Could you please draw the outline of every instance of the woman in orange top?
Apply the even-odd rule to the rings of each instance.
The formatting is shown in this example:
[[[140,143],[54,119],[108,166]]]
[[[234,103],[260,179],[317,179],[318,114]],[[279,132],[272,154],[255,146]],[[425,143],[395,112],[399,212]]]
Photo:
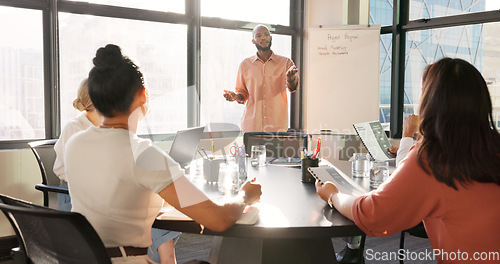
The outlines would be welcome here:
[[[433,64],[428,65],[424,73],[420,113],[421,122],[419,130],[422,137],[410,151],[407,157],[388,180],[377,189],[359,197],[340,193],[331,181],[324,184],[316,183],[317,192],[323,200],[327,201],[345,216],[352,220],[369,236],[388,236],[411,227],[423,221],[433,249],[434,257],[441,263],[457,262],[478,263],[498,263],[500,259],[500,165],[500,135],[495,126],[492,116],[492,105],[487,85],[480,73],[469,63],[460,59],[445,58]]]

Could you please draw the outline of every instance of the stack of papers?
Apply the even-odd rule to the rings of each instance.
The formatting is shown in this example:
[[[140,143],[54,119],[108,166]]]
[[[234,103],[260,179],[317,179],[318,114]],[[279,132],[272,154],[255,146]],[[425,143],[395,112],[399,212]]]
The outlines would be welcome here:
[[[188,221],[194,221],[192,219],[176,209],[170,205],[166,205],[160,210],[160,214],[156,219],[163,220]],[[251,225],[255,224],[259,218],[259,214],[260,210],[257,206],[248,206],[244,209],[242,217],[235,224]]]

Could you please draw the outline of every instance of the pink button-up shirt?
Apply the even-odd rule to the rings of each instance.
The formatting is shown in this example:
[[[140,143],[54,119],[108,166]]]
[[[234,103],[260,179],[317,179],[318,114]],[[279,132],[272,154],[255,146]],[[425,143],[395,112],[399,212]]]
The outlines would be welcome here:
[[[237,76],[236,87],[236,92],[242,94],[246,102],[246,106],[241,119],[241,128],[243,132],[278,131],[287,131],[288,127],[287,95],[286,91],[288,87],[286,73],[289,68],[295,64],[291,59],[272,53],[271,57],[265,62],[256,55],[247,58],[241,62]],[[297,82],[299,81],[297,76]]]

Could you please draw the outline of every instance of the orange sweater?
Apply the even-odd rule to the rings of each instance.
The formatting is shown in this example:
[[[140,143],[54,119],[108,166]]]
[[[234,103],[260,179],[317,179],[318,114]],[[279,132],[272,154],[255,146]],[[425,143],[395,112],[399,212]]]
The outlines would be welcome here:
[[[438,181],[432,176],[426,174],[418,164],[417,157],[418,145],[411,150],[406,158],[388,180],[376,190],[357,198],[352,208],[355,223],[369,236],[388,236],[414,226],[423,221],[429,237],[434,253],[441,253],[434,255],[439,263],[500,263],[500,186],[495,184],[487,184],[475,182],[464,187],[457,183],[458,191]],[[468,261],[458,261],[466,257]]]

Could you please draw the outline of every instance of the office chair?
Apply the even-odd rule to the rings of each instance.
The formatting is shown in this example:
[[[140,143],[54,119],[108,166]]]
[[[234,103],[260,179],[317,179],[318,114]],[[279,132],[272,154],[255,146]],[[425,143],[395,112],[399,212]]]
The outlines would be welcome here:
[[[243,136],[243,141],[245,148],[246,154],[251,155],[251,146],[256,145],[266,145],[266,157],[283,158],[301,158],[301,153],[300,151],[307,147],[308,142],[308,138],[307,134],[303,133],[295,132],[246,132]]]
[[[422,222],[419,223],[419,224],[411,228],[401,231],[400,242],[400,251],[397,252],[402,252],[404,249],[405,234],[407,233],[414,236],[422,238],[428,238],[425,228]],[[405,262],[401,259],[399,260],[400,264],[402,264]]]
[[[102,240],[84,216],[78,213],[60,211],[45,207],[35,205],[21,200],[6,196],[0,194],[0,208],[7,217],[15,231],[20,245],[18,249],[13,249],[11,253],[16,262],[25,263],[99,263],[112,264]]]
[[[60,183],[59,178],[55,175],[53,171],[53,167],[56,156],[54,146],[58,139],[52,139],[50,140],[46,140],[36,141],[28,143],[36,158],[39,166],[42,178],[42,183],[35,185],[35,189],[43,192],[44,202],[44,206],[54,208],[56,208],[57,200],[56,193],[60,193],[69,194],[68,189],[59,187]]]

